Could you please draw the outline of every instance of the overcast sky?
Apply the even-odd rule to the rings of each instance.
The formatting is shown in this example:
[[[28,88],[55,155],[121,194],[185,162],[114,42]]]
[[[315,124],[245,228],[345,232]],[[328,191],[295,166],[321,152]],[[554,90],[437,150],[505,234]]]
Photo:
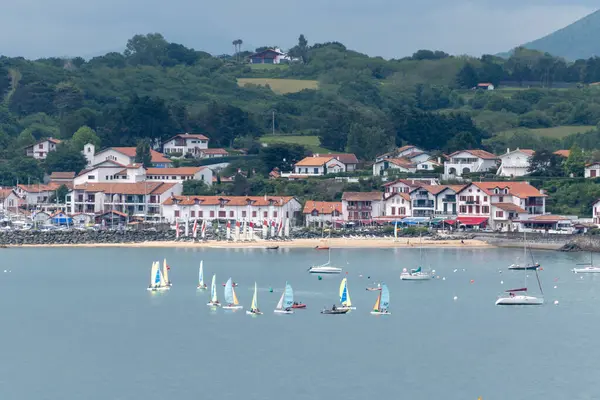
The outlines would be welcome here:
[[[224,0],[217,1],[191,0],[8,0],[0,7],[0,54],[33,58],[53,56],[82,56],[86,58],[112,51],[122,51],[128,38],[138,33],[160,32],[170,41],[216,54],[232,51],[231,41],[240,37],[244,42],[243,49],[250,50],[263,45],[278,45],[285,49],[294,45],[300,33],[304,33],[310,43],[332,41],[343,42],[347,47],[375,56],[397,58],[409,55],[419,49],[443,50],[452,54],[467,54],[498,53],[548,34],[573,22],[598,8],[597,0],[347,0]]]

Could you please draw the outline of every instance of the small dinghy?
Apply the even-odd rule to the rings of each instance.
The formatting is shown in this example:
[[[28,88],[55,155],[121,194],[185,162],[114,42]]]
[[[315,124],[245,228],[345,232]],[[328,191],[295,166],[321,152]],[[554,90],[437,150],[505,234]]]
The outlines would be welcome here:
[[[246,311],[247,316],[248,315],[262,315],[263,313],[259,310],[258,306],[257,297],[257,285],[255,281],[254,295],[252,300],[251,309]]]
[[[207,305],[213,307],[220,307],[221,305],[218,300],[217,296],[216,283],[216,275],[213,275],[211,285],[211,299]]]
[[[244,308],[240,305],[233,286],[231,277],[226,284],[224,291],[224,295],[227,305],[222,306],[223,309],[230,309],[234,310]]]
[[[197,287],[197,289],[202,290],[203,290],[207,289],[207,285],[204,283],[203,272],[203,261],[201,261],[199,269],[199,282]]]
[[[294,297],[292,287],[286,282],[285,288],[278,303],[274,312],[282,314],[293,314],[294,312],[292,308],[294,302],[293,297]]]
[[[333,307],[332,309],[323,309],[321,312],[321,314],[329,314],[334,315],[341,314],[345,314],[350,310],[348,309],[341,309]]]
[[[371,313],[371,314],[376,315],[389,315],[391,314],[388,309],[389,307],[389,302],[390,298],[389,295],[389,291],[386,285],[382,283],[381,290]]]
[[[162,291],[170,289],[170,285],[168,285],[165,279],[159,262],[154,262],[152,265],[150,277],[150,284],[147,289],[149,291]]]
[[[297,302],[294,302],[292,306],[293,309],[302,309],[306,308],[306,304],[301,303]]]
[[[279,249],[279,246],[277,245],[273,246],[267,246],[266,249],[269,250],[275,250]]]

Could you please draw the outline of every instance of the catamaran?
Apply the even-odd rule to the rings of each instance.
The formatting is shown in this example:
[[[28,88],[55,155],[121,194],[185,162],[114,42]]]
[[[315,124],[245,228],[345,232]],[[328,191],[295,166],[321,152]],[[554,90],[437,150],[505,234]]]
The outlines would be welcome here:
[[[508,293],[508,296],[504,295],[496,300],[495,305],[541,305],[545,303],[543,297],[539,297],[531,296],[527,295],[527,284],[522,288],[512,289],[506,290],[505,293]],[[543,292],[537,269],[535,269],[535,272],[537,280],[541,295],[543,296]],[[526,283],[527,274],[525,277],[525,285]]]
[[[216,283],[216,275],[213,275],[211,285],[211,299],[207,305],[209,306],[216,307],[220,307],[221,305],[218,300],[217,296]]]
[[[528,249],[527,247],[526,236],[526,232],[524,232],[524,254],[523,261],[524,265],[519,264],[518,259],[517,257],[517,262],[514,263],[507,268],[510,270],[536,270],[541,266],[533,260],[533,255],[529,249],[529,252],[532,260],[532,264],[526,263]]]
[[[381,284],[381,290],[374,305],[373,309],[370,314],[377,315],[388,315],[392,313],[388,311],[390,297],[389,296],[389,292],[388,288],[386,284]]]
[[[165,282],[167,286],[172,286],[172,284],[170,280],[169,281],[169,276],[168,272],[170,268],[167,264],[166,259],[165,257],[163,264],[161,272]]]
[[[151,269],[150,280],[150,284],[147,290],[152,291],[158,291],[169,290],[170,286],[166,282],[162,273],[159,262],[153,262]]]
[[[294,297],[292,287],[286,282],[285,288],[274,311],[275,313],[288,314],[293,314],[292,306],[294,301]]]
[[[244,307],[240,305],[233,286],[231,277],[227,282],[224,290],[224,294],[227,304],[221,308],[225,309],[241,309]]]
[[[339,292],[341,307],[337,307],[336,309],[341,310],[354,310],[357,308],[352,306],[352,304],[349,293],[347,283],[347,278],[344,278],[341,282],[339,289]]]
[[[419,281],[428,280],[432,279],[433,273],[424,272],[421,266],[417,267],[419,268],[413,269],[409,271],[405,268],[403,270],[400,276],[400,280],[415,280]],[[421,240],[421,235],[420,237],[419,244],[420,260],[420,264],[423,265],[423,260]]]
[[[587,267],[581,268],[574,268],[573,267],[572,272],[577,273],[600,273],[600,267],[594,267],[593,262],[593,254],[594,253],[590,252],[590,262],[589,264],[585,263],[576,265],[588,265]]]
[[[257,300],[257,285],[255,281],[255,283],[254,294],[252,300],[251,309],[246,311],[246,314],[251,315],[262,315],[263,313],[259,310]]]
[[[203,265],[203,261],[202,259],[200,264],[199,271],[199,282],[197,288],[198,289],[203,290],[207,289],[207,285],[204,282]]]
[[[317,266],[313,266],[308,269],[309,274],[310,273],[331,274],[338,274],[342,272],[342,268],[336,267],[331,266],[331,249],[328,249],[328,262],[324,264]]]

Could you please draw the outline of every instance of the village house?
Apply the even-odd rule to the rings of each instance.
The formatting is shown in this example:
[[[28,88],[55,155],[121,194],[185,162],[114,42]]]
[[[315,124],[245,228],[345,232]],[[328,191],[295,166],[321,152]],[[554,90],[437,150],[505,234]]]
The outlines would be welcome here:
[[[375,161],[377,162],[385,159],[402,158],[407,157],[411,155],[416,153],[421,154],[426,153],[421,149],[412,145],[406,145],[383,154],[377,156]]]
[[[83,153],[87,161],[88,168],[89,167],[95,166],[105,161],[112,161],[119,164],[124,167],[135,164],[136,151],[136,147],[112,147],[104,149],[96,153],[94,144],[86,144],[84,147]],[[170,160],[160,153],[154,150],[150,150],[152,166],[158,168],[164,168],[172,166],[172,161]]]
[[[79,213],[100,213],[112,210],[123,212],[129,215],[152,216],[161,215],[161,204],[170,196],[182,194],[182,183],[144,182],[131,183],[111,182],[109,183],[87,183],[80,185],[75,185],[67,197],[68,210],[70,214]]]
[[[320,176],[337,173],[346,172],[346,166],[341,161],[334,157],[328,156],[313,156],[307,157],[295,164],[293,173],[285,173],[281,174],[282,177],[286,177],[291,179],[298,178],[304,178],[314,176]]]
[[[166,154],[176,156],[184,156],[188,154],[198,158],[200,151],[208,149],[209,138],[201,134],[182,133],[174,136],[163,142],[163,153]]]
[[[187,180],[196,180],[201,181],[210,186],[213,182],[213,171],[207,167],[180,167],[178,168],[148,168],[145,172],[145,179],[150,182],[154,181],[169,182],[183,182]]]
[[[436,168],[442,167],[443,165],[440,160],[437,161],[433,159],[429,159],[424,161],[420,161],[416,163],[416,170],[422,172],[429,171],[433,172]]]
[[[553,153],[554,154],[564,158],[568,158],[570,154],[570,150],[558,150]]]
[[[109,229],[114,229],[119,228],[125,226],[129,223],[129,216],[121,211],[110,210],[105,212],[101,213],[95,217],[95,223]]]
[[[20,205],[22,204],[22,200],[17,194],[13,188],[0,188],[0,212],[7,213],[17,213]]]
[[[517,148],[516,150],[511,151],[508,148],[505,154],[499,156],[500,161],[501,163],[496,174],[499,176],[508,177],[520,177],[528,174],[529,170],[531,157],[535,154],[534,150]]]
[[[585,167],[584,174],[585,178],[595,178],[600,177],[600,162],[596,162],[588,164]]]
[[[387,158],[377,161],[373,164],[373,176],[386,176],[401,173],[413,173],[417,171],[417,164],[405,158]]]
[[[480,83],[473,89],[488,90],[490,91],[495,89],[495,86],[491,83]]]
[[[96,215],[92,213],[75,213],[71,215],[73,221],[73,225],[82,227],[86,226],[90,226],[95,224],[95,219]]]
[[[283,219],[289,219],[292,226],[300,219],[302,207],[296,198],[289,196],[184,196],[179,195],[168,197],[162,204],[164,218],[169,222],[182,221],[204,220],[211,221],[215,220],[246,221],[261,225],[265,221],[279,221]]]
[[[383,205],[384,193],[382,192],[344,192],[342,195],[342,209],[343,219],[347,221],[353,221],[370,222],[374,219],[384,215]]]
[[[49,182],[67,186],[67,187],[72,188],[74,177],[75,179],[75,172],[60,172],[54,171],[56,172],[52,172],[49,178]]]
[[[459,177],[465,174],[474,173],[481,173],[489,171],[492,169],[496,168],[498,158],[493,154],[483,150],[465,150],[452,153],[449,157],[450,159],[444,162],[444,179],[451,179]]]
[[[28,157],[32,157],[36,159],[42,159],[42,160],[46,158],[49,152],[56,150],[57,145],[61,143],[61,141],[50,137],[50,138],[39,141],[32,145],[25,148],[26,154]]]
[[[593,214],[593,223],[599,226],[600,228],[600,199],[599,199],[593,204],[592,208]]]
[[[229,154],[225,149],[221,148],[210,148],[208,149],[200,150],[199,153],[199,158],[220,158],[229,156]]]
[[[303,212],[305,223],[307,227],[313,226],[318,227],[329,226],[335,222],[342,219],[342,202],[324,202],[308,200],[305,204]]]
[[[262,51],[253,54],[249,56],[250,64],[280,64],[282,60],[290,60],[290,58],[278,48],[271,49],[266,49]]]
[[[383,185],[386,197],[393,193],[409,193],[413,189],[420,186],[425,185],[430,185],[432,186],[439,185],[439,180],[436,178],[410,178],[406,179],[400,179],[388,182]]]
[[[23,202],[27,207],[32,206],[48,205],[49,201],[56,193],[56,190],[62,185],[57,183],[50,183],[48,184],[36,184],[26,185],[20,184],[16,186],[15,191],[18,196],[23,200]]]
[[[358,169],[359,162],[355,154],[349,153],[330,153],[326,154],[314,154],[313,157],[331,157],[335,158],[344,164],[347,172],[352,172]]]
[[[411,197],[409,194],[402,192],[394,192],[383,201],[383,216],[376,219],[381,220],[388,220],[392,221],[403,218],[412,216]]]
[[[114,183],[134,183],[143,181],[145,178],[145,170],[141,164],[134,164],[124,165],[112,160],[105,160],[80,172],[73,180],[73,185],[81,185],[87,183],[103,183],[117,181]]]

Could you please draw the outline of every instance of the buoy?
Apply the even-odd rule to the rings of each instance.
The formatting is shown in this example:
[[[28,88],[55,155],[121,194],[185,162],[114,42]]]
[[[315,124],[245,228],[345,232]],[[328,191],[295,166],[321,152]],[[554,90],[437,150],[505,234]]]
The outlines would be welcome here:
[[[537,268],[541,271],[543,271],[543,267],[541,267]]]
[[[367,279],[371,279],[369,275],[367,278]]]
[[[503,283],[502,279],[500,283],[503,284],[504,282]]]
[[[559,303],[558,299],[557,301],[556,299],[554,302],[555,305],[558,305]]]
[[[364,276],[361,274],[359,274],[359,277],[362,278]]]
[[[273,291],[272,287],[270,287],[269,290],[270,293],[274,292]]]
[[[444,281],[447,279],[444,277],[441,279]]]
[[[8,270],[4,270],[4,273],[8,272],[6,271]]]
[[[554,288],[555,289],[558,287],[555,285]]]
[[[458,270],[459,269],[454,269],[453,273],[454,272],[457,272]]]
[[[347,276],[348,272],[348,271],[346,271],[345,273]]]
[[[318,280],[322,280],[322,277],[320,276],[318,276]]]
[[[455,301],[459,298],[457,296],[454,296],[453,300]]]
[[[470,283],[473,284],[474,282],[473,278],[471,281],[470,279]]]

